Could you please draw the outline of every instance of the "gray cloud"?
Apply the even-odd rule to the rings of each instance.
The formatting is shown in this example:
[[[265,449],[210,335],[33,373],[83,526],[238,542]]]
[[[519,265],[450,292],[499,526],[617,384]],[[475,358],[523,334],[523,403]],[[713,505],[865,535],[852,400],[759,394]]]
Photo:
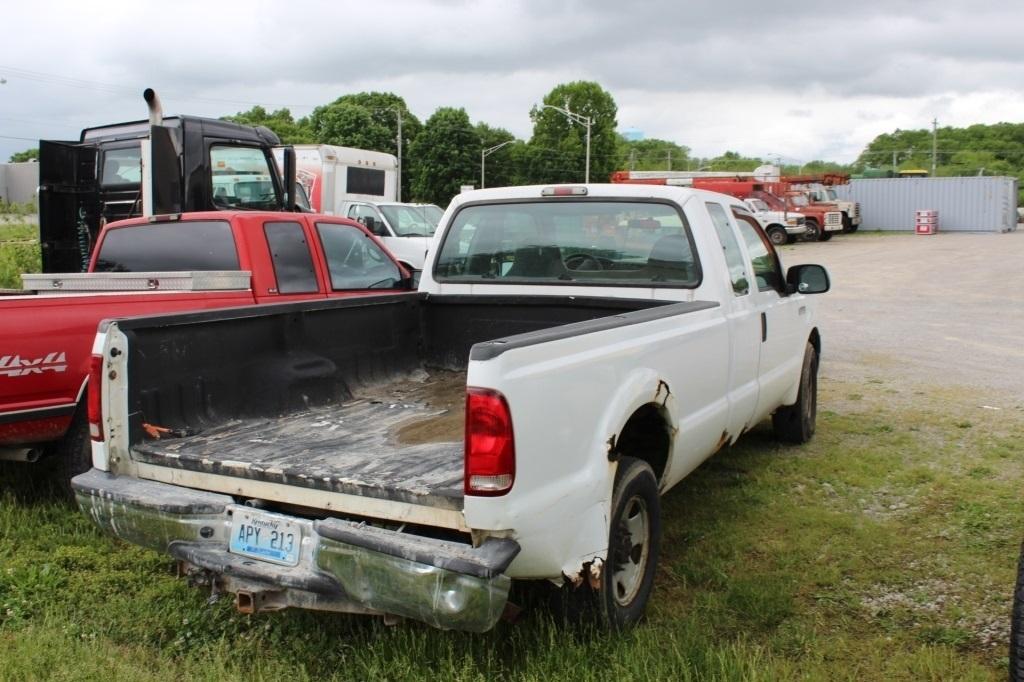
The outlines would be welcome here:
[[[257,101],[273,108],[288,104],[299,115],[348,91],[388,88],[404,96],[424,119],[439,105],[466,106],[473,117],[528,134],[528,107],[559,82],[580,78],[595,79],[617,96],[621,109],[637,120],[621,121],[663,136],[683,131],[681,142],[695,147],[730,137],[727,130],[676,126],[644,102],[669,103],[698,120],[693,108],[712,110],[701,120],[759,118],[802,123],[825,134],[824,112],[865,136],[891,128],[905,111],[918,118],[923,107],[940,107],[939,115],[968,115],[955,105],[987,92],[1013,91],[1024,78],[1024,53],[1017,38],[1024,12],[1016,3],[982,0],[967,7],[956,1],[869,0],[855,4],[800,1],[710,3],[669,0],[629,3],[613,0],[434,1],[281,3],[263,0],[235,4],[181,0],[171,9],[140,3],[100,12],[86,3],[17,3],[5,9],[5,25],[20,27],[6,36],[0,67],[0,135],[10,137],[67,136],[87,124],[140,116],[139,89],[156,86],[172,110],[214,116],[246,109]],[[831,139],[797,142],[788,156],[810,153],[816,156],[839,149]],[[0,137],[3,157],[26,144]],[[4,66],[30,70],[44,76],[4,73]],[[739,131],[731,139],[757,140],[756,134]],[[840,144],[844,150],[867,141]]]

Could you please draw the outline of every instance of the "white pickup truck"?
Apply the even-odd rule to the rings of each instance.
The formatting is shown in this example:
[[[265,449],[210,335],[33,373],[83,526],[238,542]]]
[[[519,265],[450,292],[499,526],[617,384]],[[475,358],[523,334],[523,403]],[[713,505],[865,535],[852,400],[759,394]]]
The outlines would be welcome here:
[[[806,218],[803,214],[789,211],[773,211],[763,200],[755,198],[747,198],[742,201],[754,214],[759,221],[767,236],[774,245],[779,246],[790,243],[807,234]]]
[[[94,469],[72,480],[79,506],[101,527],[120,538],[170,554],[194,581],[235,595],[238,608],[247,612],[295,607],[408,617],[445,628],[485,632],[503,615],[512,580],[552,580],[598,608],[585,609],[609,629],[620,629],[641,619],[653,586],[661,526],[659,497],[715,452],[769,416],[780,439],[801,444],[814,434],[820,338],[812,294],[829,290],[828,272],[816,264],[784,268],[758,222],[737,198],[670,186],[592,185],[490,189],[459,194],[443,216],[418,292],[107,321],[93,346],[90,412]]]

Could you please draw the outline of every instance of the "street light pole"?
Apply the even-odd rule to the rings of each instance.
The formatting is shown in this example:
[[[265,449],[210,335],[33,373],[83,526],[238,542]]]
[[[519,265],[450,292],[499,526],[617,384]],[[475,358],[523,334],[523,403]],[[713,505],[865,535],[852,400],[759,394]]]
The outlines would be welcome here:
[[[509,140],[489,148],[481,149],[481,189],[485,188],[485,160],[487,156],[505,146],[515,141],[513,140]]]
[[[397,117],[397,201],[402,202],[402,141],[402,110],[396,107],[395,110]]]
[[[549,108],[558,111],[568,118],[572,122],[585,126],[586,130],[586,149],[585,172],[585,183],[589,184],[590,157],[591,155],[591,127],[593,122],[591,117],[584,116],[570,111],[567,103],[564,108],[546,104],[542,105],[542,108]]]

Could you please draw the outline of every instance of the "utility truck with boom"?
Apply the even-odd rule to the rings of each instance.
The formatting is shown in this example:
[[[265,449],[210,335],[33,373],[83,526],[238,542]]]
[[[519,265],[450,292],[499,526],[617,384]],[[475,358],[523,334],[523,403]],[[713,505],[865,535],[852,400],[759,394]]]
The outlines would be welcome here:
[[[79,506],[98,526],[125,540],[169,554],[192,581],[233,595],[244,613],[292,607],[407,617],[444,628],[485,632],[505,613],[512,580],[545,580],[562,584],[603,626],[617,631],[640,620],[652,592],[660,545],[661,496],[715,452],[768,418],[780,439],[805,443],[815,431],[817,371],[822,346],[813,294],[829,290],[828,274],[817,264],[786,269],[749,208],[730,196],[692,189],[612,184],[488,189],[459,194],[444,214],[417,292],[106,321],[94,342],[90,391],[93,469],[72,480]]]

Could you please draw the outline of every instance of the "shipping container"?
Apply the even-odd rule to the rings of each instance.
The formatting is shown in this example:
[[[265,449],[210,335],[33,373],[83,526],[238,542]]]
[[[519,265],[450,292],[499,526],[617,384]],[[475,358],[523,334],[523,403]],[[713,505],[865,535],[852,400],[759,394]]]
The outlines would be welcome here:
[[[900,178],[852,179],[849,184],[835,186],[839,198],[860,202],[862,221],[860,230],[914,230],[916,211],[924,209],[935,209],[941,217],[941,231],[1004,232],[1015,230],[1017,223],[1017,179],[1012,177],[940,177],[936,178]]]

